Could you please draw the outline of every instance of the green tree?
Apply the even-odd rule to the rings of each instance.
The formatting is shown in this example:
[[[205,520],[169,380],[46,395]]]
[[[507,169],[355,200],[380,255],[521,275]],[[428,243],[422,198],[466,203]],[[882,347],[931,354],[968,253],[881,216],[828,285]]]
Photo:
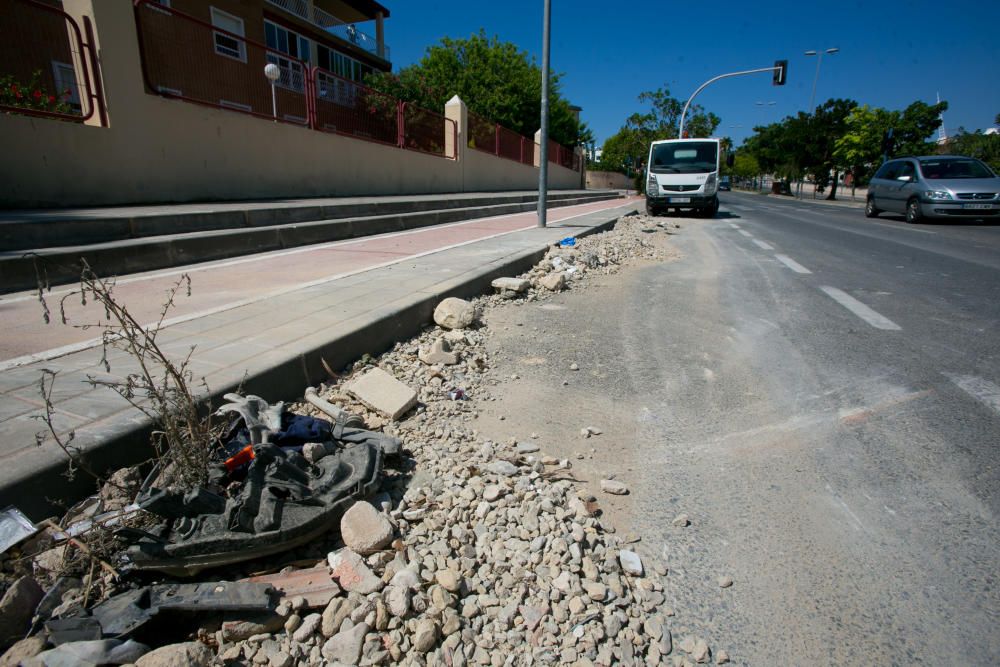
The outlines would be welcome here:
[[[835,158],[838,164],[852,173],[855,183],[866,184],[882,161],[882,140],[889,128],[893,129],[894,155],[916,155],[936,152],[935,144],[926,140],[939,128],[941,113],[947,109],[947,101],[932,105],[916,101],[902,111],[891,111],[878,107],[861,106],[855,108],[847,118],[845,133],[836,141]]]
[[[760,165],[755,157],[747,151],[738,151],[735,155],[733,167],[731,169],[733,176],[740,179],[748,179],[756,177],[761,171]]]
[[[617,133],[607,139],[602,148],[602,166],[607,170],[625,173],[639,171],[648,154],[650,143],[655,140],[677,138],[678,124],[684,103],[671,96],[668,87],[664,87],[653,91],[642,92],[638,97],[639,102],[648,106],[648,110],[631,114]],[[707,137],[713,134],[721,121],[715,114],[705,112],[701,106],[695,105],[689,108],[685,123],[685,127],[690,137]]]
[[[995,172],[1000,173],[1000,134],[985,134],[980,131],[970,133],[959,127],[958,132],[950,138],[944,148],[948,153],[973,157],[988,163]]]
[[[532,57],[512,43],[500,41],[496,36],[490,38],[481,30],[467,39],[443,38],[439,44],[428,47],[424,56],[418,63],[402,69],[398,74],[377,73],[366,78],[366,83],[373,88],[390,96],[433,110],[441,109],[453,96],[458,95],[472,112],[530,138],[540,126],[541,70]],[[551,74],[549,90],[549,137],[559,143],[572,146],[594,140],[592,134],[585,124],[578,121],[560,92],[560,74]]]

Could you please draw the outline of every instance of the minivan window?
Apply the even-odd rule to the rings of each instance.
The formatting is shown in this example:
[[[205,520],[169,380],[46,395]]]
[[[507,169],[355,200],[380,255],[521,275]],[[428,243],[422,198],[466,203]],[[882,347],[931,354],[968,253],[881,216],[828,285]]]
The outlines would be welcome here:
[[[920,169],[925,178],[930,180],[991,178],[995,175],[982,163],[977,160],[968,158],[936,158],[920,160]]]
[[[650,170],[656,173],[703,173],[715,171],[717,167],[717,156],[718,144],[714,142],[686,142],[682,144],[676,143],[661,144],[653,146]]]
[[[895,174],[894,178],[898,179],[902,177],[910,177],[911,181],[915,180],[915,169],[912,163],[908,162],[903,162],[900,167],[899,171]]]
[[[884,179],[893,179],[898,174],[898,170],[900,166],[900,162],[892,161],[884,164],[875,174],[875,178]]]

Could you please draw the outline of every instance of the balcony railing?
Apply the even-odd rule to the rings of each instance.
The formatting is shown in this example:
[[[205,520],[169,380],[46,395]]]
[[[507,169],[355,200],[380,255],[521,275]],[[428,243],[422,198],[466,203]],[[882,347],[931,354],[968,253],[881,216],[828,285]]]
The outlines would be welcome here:
[[[321,9],[312,5],[306,0],[267,0],[267,2],[303,19],[339,38],[349,42],[387,61],[389,60],[389,47],[383,44],[381,53],[376,39],[357,29],[354,24],[348,23]]]

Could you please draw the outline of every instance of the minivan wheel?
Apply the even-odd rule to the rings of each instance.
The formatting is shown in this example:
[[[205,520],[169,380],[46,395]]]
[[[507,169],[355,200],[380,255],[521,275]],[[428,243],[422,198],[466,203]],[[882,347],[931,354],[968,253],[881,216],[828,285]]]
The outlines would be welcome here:
[[[878,216],[881,211],[875,206],[873,197],[868,197],[866,204],[865,211],[866,217],[870,218],[874,218]]]
[[[906,222],[913,224],[920,223],[923,217],[918,199],[912,199],[907,203],[906,214]]]

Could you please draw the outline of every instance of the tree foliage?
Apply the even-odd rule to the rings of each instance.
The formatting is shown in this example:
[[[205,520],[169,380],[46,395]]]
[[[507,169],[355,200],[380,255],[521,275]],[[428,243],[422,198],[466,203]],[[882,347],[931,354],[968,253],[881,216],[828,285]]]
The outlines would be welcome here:
[[[668,87],[664,87],[653,91],[642,92],[638,97],[639,102],[648,106],[647,112],[635,112],[628,117],[620,130],[605,141],[602,151],[601,169],[625,173],[630,169],[637,169],[647,155],[650,143],[655,140],[677,138],[678,125],[683,107],[683,102],[671,96]],[[692,105],[685,119],[685,129],[690,137],[707,137],[713,134],[721,121],[714,113],[706,113],[700,105]]]
[[[902,111],[887,109],[865,105],[854,109],[847,119],[846,132],[836,143],[835,155],[839,166],[853,173],[856,183],[866,184],[883,160],[882,141],[890,127],[893,131],[893,155],[917,155],[937,152],[936,144],[927,140],[939,127],[941,113],[947,109],[947,102],[930,105],[917,100]]]
[[[810,113],[800,112],[777,123],[754,128],[754,134],[746,140],[741,150],[756,159],[762,171],[784,178],[797,179],[808,175],[821,189],[833,182],[828,198],[835,198],[837,176],[842,170],[852,173],[856,182],[865,183],[882,161],[882,141],[888,128],[893,128],[894,155],[934,153],[935,145],[926,139],[940,126],[940,114],[947,109],[946,101],[932,106],[918,100],[902,111],[890,111],[879,107],[859,106],[855,101],[844,99],[830,99]]]
[[[960,128],[954,136],[950,137],[944,149],[949,153],[977,158],[988,163],[995,173],[1000,173],[1000,134],[985,134],[978,130],[971,133]]]
[[[376,73],[366,78],[366,84],[383,93],[431,110],[441,109],[453,96],[458,95],[472,112],[531,138],[540,126],[541,70],[533,58],[512,43],[500,41],[496,36],[489,38],[482,30],[466,39],[443,38],[439,44],[428,47],[424,56],[418,63],[402,69],[398,74]],[[578,121],[560,92],[560,74],[551,74],[549,90],[549,137],[559,143],[570,146],[592,141],[592,134],[585,124]]]

